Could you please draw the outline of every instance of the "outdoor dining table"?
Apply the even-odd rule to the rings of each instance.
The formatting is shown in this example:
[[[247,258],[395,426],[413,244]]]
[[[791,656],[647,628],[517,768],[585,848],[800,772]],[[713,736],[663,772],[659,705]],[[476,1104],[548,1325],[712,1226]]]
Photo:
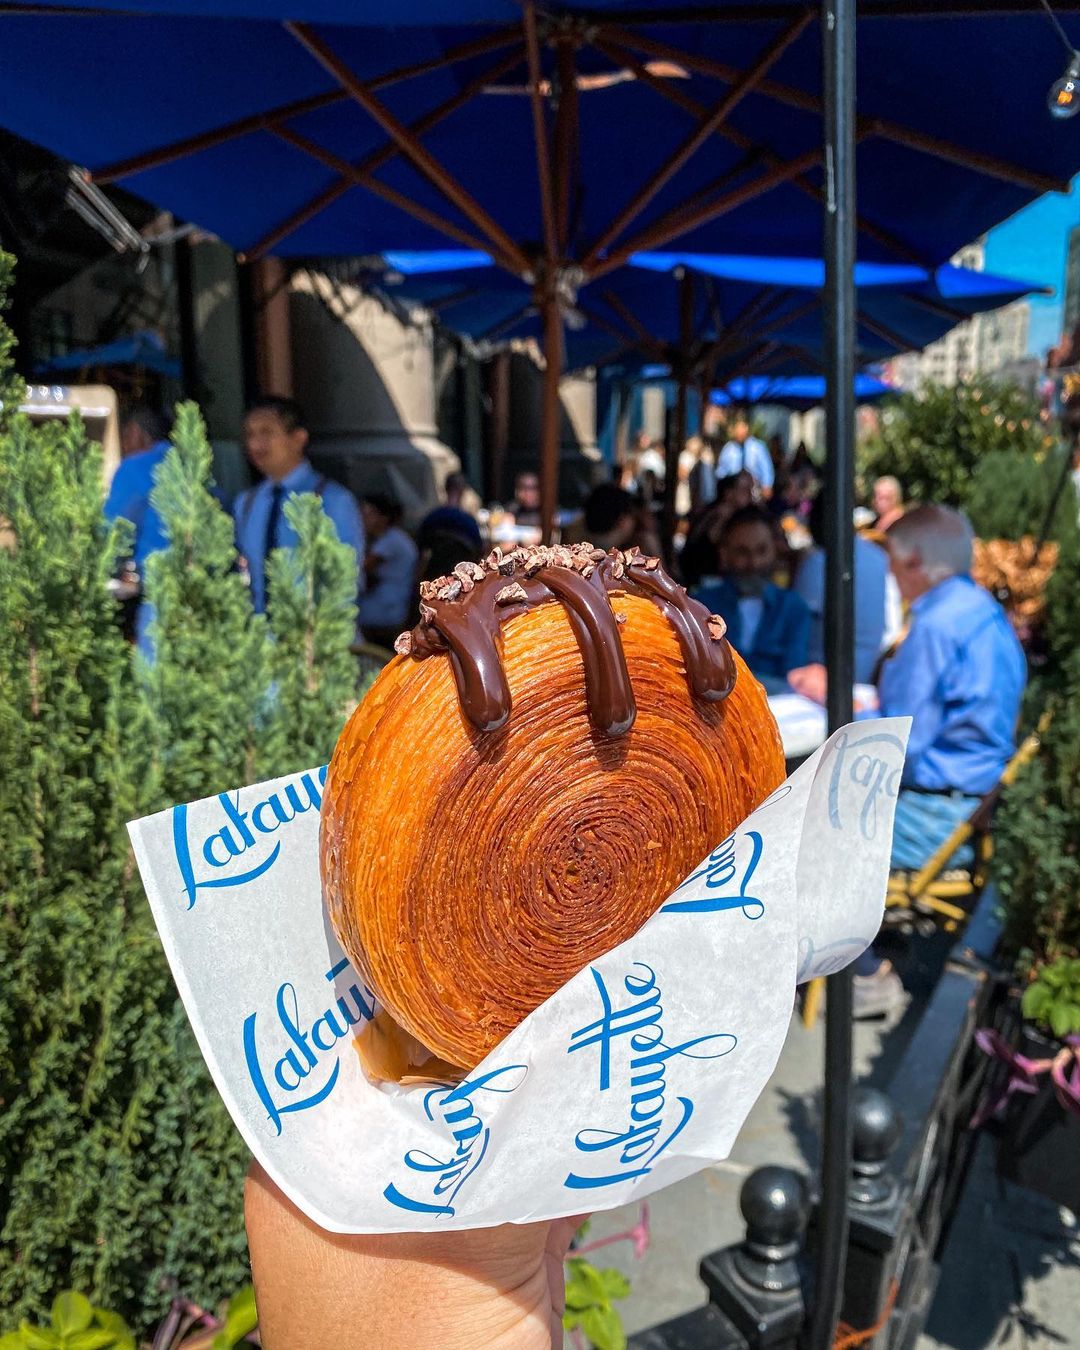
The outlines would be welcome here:
[[[826,707],[794,692],[770,694],[768,701],[779,728],[789,773],[824,743],[828,735],[828,721]],[[853,690],[853,701],[856,712],[877,708],[877,694],[873,686],[856,684]]]

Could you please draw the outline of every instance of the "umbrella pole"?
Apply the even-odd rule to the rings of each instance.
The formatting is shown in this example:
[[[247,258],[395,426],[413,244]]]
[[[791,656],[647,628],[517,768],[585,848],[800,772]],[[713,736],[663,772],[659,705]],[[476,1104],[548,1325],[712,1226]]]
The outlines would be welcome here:
[[[821,14],[826,182],[824,230],[827,379],[826,410],[826,506],[827,516],[825,652],[828,670],[828,719],[831,732],[852,720],[853,713],[854,649],[853,563],[854,448],[855,224],[855,0],[823,0]],[[820,1221],[814,1304],[809,1340],[810,1350],[830,1350],[840,1310],[847,1251],[848,1219],[847,1205],[852,1149],[852,974],[849,968],[828,978],[825,1026],[825,1067]]]
[[[677,521],[676,498],[679,460],[687,439],[688,411],[688,389],[691,370],[691,348],[693,337],[693,276],[687,268],[679,269],[680,335],[677,368],[678,377],[676,411],[673,430],[666,447],[665,470],[665,493],[663,511],[663,547],[669,566],[674,556],[674,540]]]
[[[561,419],[560,380],[563,353],[562,324],[558,301],[553,287],[547,286],[543,304],[543,323],[545,367],[543,386],[540,445],[541,526],[544,543],[552,542],[558,498]]]

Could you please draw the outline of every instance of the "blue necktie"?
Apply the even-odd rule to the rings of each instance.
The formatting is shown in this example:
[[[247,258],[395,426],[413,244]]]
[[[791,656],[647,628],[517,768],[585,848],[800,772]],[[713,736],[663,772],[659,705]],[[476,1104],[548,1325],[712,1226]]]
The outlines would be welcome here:
[[[283,506],[286,490],[281,483],[275,483],[272,490],[271,504],[267,522],[263,552],[264,575],[266,563],[270,553],[277,545],[277,533],[282,514]]]

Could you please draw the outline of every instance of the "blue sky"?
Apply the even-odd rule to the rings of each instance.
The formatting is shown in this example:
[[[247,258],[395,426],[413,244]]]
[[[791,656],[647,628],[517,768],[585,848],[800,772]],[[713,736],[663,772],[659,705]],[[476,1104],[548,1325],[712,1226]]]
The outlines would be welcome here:
[[[1069,195],[1047,194],[991,231],[987,235],[985,265],[989,271],[1053,287],[1052,297],[1031,297],[1032,313],[1029,340],[1029,351],[1040,356],[1060,339],[1069,231],[1080,222],[1080,180],[1079,176],[1073,181]]]

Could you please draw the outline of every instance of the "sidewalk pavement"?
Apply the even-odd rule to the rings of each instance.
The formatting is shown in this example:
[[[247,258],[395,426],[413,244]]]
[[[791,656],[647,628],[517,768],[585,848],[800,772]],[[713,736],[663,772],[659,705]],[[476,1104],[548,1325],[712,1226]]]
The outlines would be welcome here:
[[[771,1081],[750,1113],[730,1158],[649,1198],[651,1241],[643,1261],[635,1261],[628,1242],[617,1242],[590,1255],[594,1264],[619,1268],[632,1282],[632,1293],[618,1305],[628,1334],[691,1310],[707,1301],[696,1271],[704,1254],[742,1239],[745,1227],[738,1206],[741,1184],[753,1169],[766,1164],[784,1164],[809,1175],[816,1171],[824,1047],[824,1021],[821,1017],[813,1029],[805,1029],[796,1013]],[[886,1031],[897,1025],[898,1018],[855,1024],[854,1051],[856,1080],[864,1076],[877,1055]],[[637,1221],[640,1207],[634,1204],[594,1217],[588,1233],[588,1241],[630,1229]]]
[[[979,1144],[945,1253],[937,1295],[917,1350],[1027,1350],[1031,1347],[1080,1348],[1080,1226],[1072,1216],[1022,1188],[998,1182],[993,1163],[994,1140],[985,1137]],[[785,1047],[770,1083],[749,1116],[730,1158],[649,1198],[651,1241],[644,1259],[635,1261],[629,1241],[616,1242],[589,1255],[594,1264],[621,1269],[632,1282],[632,1293],[619,1305],[628,1334],[684,1313],[707,1302],[696,1270],[705,1253],[740,1240],[745,1230],[738,1206],[739,1190],[746,1176],[758,1166],[777,1162],[813,1175],[817,1167],[823,1056],[823,1021],[808,1031],[794,1015]],[[855,1079],[864,1079],[873,1065],[897,1052],[898,1017],[854,1025]],[[639,1220],[640,1206],[632,1205],[594,1217],[587,1241],[632,1229]]]

